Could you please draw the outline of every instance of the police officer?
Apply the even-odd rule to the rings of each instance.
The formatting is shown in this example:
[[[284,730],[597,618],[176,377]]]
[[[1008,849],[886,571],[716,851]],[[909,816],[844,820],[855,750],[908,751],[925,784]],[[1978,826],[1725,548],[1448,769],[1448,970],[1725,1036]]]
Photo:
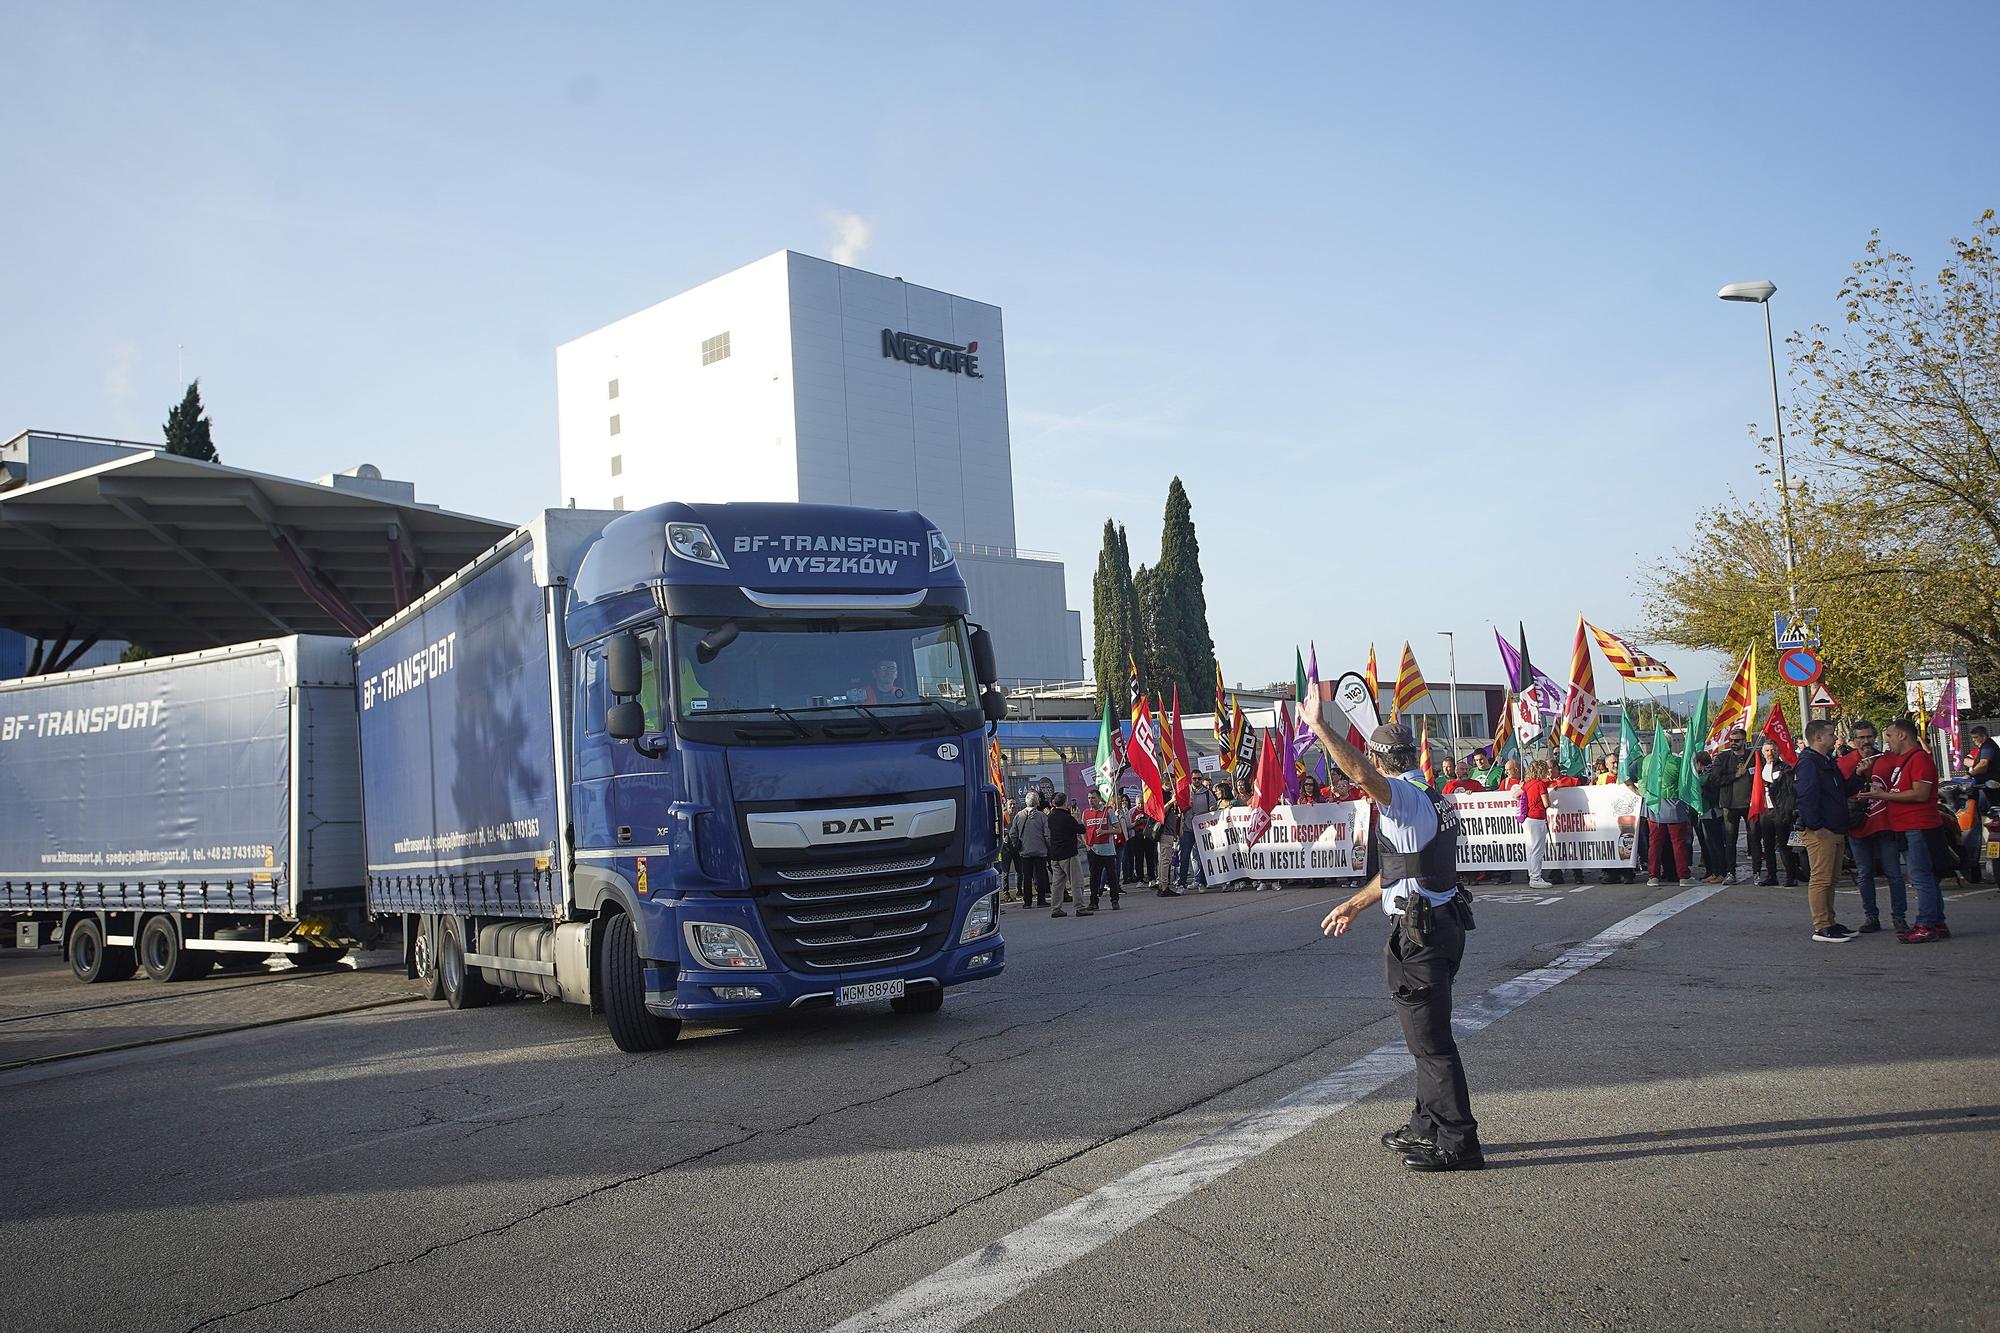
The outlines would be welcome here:
[[[1406,727],[1390,723],[1376,728],[1369,740],[1367,758],[1327,727],[1314,708],[1305,717],[1326,752],[1362,787],[1373,804],[1371,854],[1381,868],[1362,889],[1324,918],[1323,931],[1337,937],[1378,900],[1393,922],[1385,953],[1388,984],[1415,1068],[1417,1100],[1408,1124],[1382,1136],[1382,1145],[1401,1154],[1404,1167],[1425,1172],[1480,1169],[1485,1165],[1462,1066],[1451,1026],[1452,984],[1463,956],[1466,930],[1471,923],[1469,900],[1461,892],[1455,863],[1458,820],[1453,802],[1424,783],[1415,739]]]

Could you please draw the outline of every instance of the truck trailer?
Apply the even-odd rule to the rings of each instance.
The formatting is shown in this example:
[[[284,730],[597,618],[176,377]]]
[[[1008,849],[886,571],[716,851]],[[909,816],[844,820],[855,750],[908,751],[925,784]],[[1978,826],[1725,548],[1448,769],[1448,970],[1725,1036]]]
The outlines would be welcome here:
[[[87,983],[128,979],[140,968],[160,982],[190,980],[216,967],[252,969],[279,955],[307,968],[338,963],[348,944],[366,937],[358,736],[351,644],[343,638],[298,636],[0,683],[0,909],[33,928],[54,927],[75,977]]]
[[[998,906],[999,794],[988,778],[984,732],[1004,711],[989,638],[967,621],[967,594],[946,536],[917,513],[818,505],[668,503],[629,513],[549,509],[355,644],[369,910],[403,916],[408,972],[454,1008],[477,1007],[499,990],[590,1006],[626,1051],[670,1044],[684,1022],[729,1023],[747,1015],[888,1001],[901,1013],[935,1012],[947,987],[1000,973],[1005,961]]]

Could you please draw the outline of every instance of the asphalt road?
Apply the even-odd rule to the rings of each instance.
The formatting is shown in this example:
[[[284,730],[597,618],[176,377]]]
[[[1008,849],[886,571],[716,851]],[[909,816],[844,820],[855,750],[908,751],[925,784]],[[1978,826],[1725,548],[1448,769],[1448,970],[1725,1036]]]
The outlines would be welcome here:
[[[1736,886],[1691,903],[1622,944],[1573,949],[1679,891],[1593,885],[1581,891],[1484,899],[1459,988],[1462,1014],[1487,994],[1492,1021],[1463,1041],[1491,1166],[1481,1174],[1411,1176],[1373,1141],[1403,1118],[1410,1080],[1370,1069],[1397,1032],[1382,985],[1378,921],[1337,942],[1318,937],[1327,890],[1136,899],[1088,920],[1009,911],[1007,974],[949,996],[941,1015],[903,1018],[882,1008],[688,1035],[668,1053],[627,1057],[578,1009],[523,1000],[465,1014],[418,1002],[0,1072],[9,1161],[0,1232],[9,1260],[8,1325],[35,1329],[823,1329],[836,1326],[997,1330],[1323,1328],[1976,1328],[1996,1323],[2000,1160],[2000,904],[1990,890],[1951,901],[1954,940],[1911,948],[1884,934],[1837,946],[1811,943],[1802,892]],[[1226,1174],[1186,1165],[1248,1141]]]

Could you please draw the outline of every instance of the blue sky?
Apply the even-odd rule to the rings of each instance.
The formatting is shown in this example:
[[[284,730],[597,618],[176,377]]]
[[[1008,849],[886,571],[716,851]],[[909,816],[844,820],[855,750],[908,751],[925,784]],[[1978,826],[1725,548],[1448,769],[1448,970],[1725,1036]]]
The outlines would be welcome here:
[[[1634,573],[1681,541],[1703,505],[1758,485],[1747,427],[1770,417],[1760,318],[1713,295],[1727,280],[1773,278],[1780,330],[1833,316],[1833,293],[1873,227],[1927,262],[1999,197],[1987,87],[2000,17],[1994,6],[1354,7],[704,6],[137,6],[7,4],[0,12],[10,91],[0,110],[0,434],[30,427],[154,440],[185,375],[200,375],[226,462],[308,477],[367,459],[448,507],[514,519],[556,502],[554,345],[781,247],[829,254],[838,212],[866,221],[862,266],[1000,304],[1006,311],[1020,544],[1068,559],[1072,606],[1085,611],[1103,518],[1129,524],[1136,559],[1154,556],[1167,477],[1182,474],[1195,504],[1217,647],[1232,681],[1289,678],[1293,643],[1316,638],[1328,670],[1356,665],[1372,637],[1388,663],[1408,636],[1434,681],[1445,675],[1439,629],[1458,633],[1463,680],[1496,678],[1488,621],[1525,620],[1544,664],[1565,655],[1578,611],[1620,629],[1639,622]],[[1702,656],[1667,653],[1691,678],[1723,669]]]

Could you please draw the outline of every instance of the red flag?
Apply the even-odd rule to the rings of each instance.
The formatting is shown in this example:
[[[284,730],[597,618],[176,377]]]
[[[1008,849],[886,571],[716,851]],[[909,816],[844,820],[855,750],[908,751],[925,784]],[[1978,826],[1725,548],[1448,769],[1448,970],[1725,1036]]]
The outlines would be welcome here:
[[[1788,764],[1796,765],[1798,757],[1795,741],[1785,717],[1782,700],[1773,700],[1761,734],[1776,744],[1781,758]]]
[[[1175,803],[1185,812],[1191,803],[1193,770],[1183,732],[1181,710],[1176,683],[1173,695],[1170,728],[1169,744],[1175,755]]]
[[[1246,847],[1254,847],[1268,831],[1272,823],[1272,812],[1282,799],[1284,783],[1284,767],[1272,733],[1268,731],[1262,736],[1256,768],[1255,798]]]
[[[1146,696],[1139,689],[1135,661],[1131,664],[1132,734],[1125,759],[1142,783],[1142,804],[1144,811],[1157,821],[1164,819],[1164,803],[1157,740]]]

